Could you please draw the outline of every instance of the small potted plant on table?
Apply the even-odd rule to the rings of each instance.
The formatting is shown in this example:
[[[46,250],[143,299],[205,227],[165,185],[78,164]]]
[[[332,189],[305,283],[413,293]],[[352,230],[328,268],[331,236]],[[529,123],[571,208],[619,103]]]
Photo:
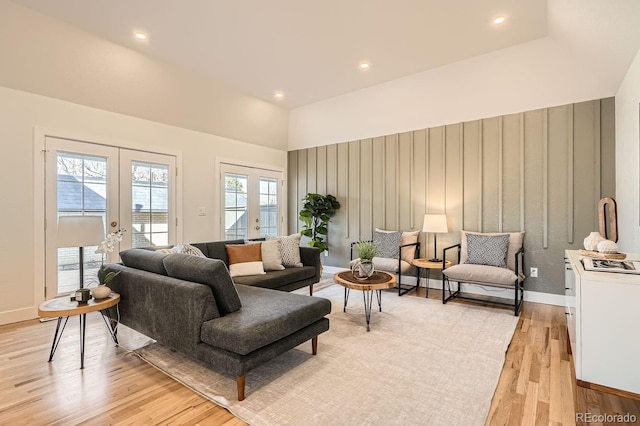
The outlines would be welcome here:
[[[372,259],[380,252],[372,241],[364,241],[360,240],[355,244],[355,248],[359,256],[359,261],[352,268],[355,277],[361,279],[369,278],[375,272],[375,268]]]

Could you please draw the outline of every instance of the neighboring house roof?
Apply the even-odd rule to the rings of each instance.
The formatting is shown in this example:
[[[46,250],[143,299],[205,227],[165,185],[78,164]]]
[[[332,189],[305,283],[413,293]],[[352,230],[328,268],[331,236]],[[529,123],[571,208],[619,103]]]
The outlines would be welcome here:
[[[76,176],[59,174],[58,177],[58,211],[68,212],[87,211],[91,211],[98,212],[106,210],[106,185],[101,181],[93,181],[87,180],[83,183],[78,180]],[[168,201],[168,191],[166,186],[155,184],[149,195],[149,186],[132,186],[132,207],[140,206],[139,211],[150,211],[150,205],[152,210],[160,212],[167,211]]]

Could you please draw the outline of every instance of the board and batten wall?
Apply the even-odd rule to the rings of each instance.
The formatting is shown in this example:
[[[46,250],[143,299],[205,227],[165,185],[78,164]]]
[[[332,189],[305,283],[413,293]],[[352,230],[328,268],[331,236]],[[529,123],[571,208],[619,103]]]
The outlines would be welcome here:
[[[350,243],[359,239],[371,239],[374,228],[405,231],[421,229],[424,213],[447,214],[449,233],[438,235],[438,249],[460,242],[460,230],[491,232],[525,231],[526,268],[538,267],[538,278],[527,278],[526,290],[564,295],[564,250],[581,248],[584,237],[598,228],[597,204],[600,198],[615,195],[615,98],[607,98],[360,140],[292,151],[288,155],[289,232],[301,230],[301,224],[297,219],[303,198],[307,192],[336,195],[342,206],[329,225],[329,253],[321,258],[326,266],[344,267],[348,264]],[[421,257],[431,257],[433,253],[433,234],[420,233]]]

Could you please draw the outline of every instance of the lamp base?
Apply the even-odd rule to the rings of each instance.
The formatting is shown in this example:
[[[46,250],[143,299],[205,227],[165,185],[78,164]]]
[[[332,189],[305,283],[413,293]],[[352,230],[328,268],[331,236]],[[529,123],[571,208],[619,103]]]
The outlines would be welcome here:
[[[429,259],[429,263],[430,262],[442,263],[444,261],[441,259]]]

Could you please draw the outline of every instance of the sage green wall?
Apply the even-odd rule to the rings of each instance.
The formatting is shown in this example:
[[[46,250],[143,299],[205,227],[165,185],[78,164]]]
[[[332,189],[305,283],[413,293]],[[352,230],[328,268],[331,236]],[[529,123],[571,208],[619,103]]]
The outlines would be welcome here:
[[[329,226],[329,257],[323,257],[324,265],[344,267],[349,261],[349,242],[371,237],[373,228],[408,230],[421,229],[424,213],[447,213],[449,234],[438,234],[438,249],[460,242],[460,230],[495,232],[525,230],[526,267],[539,267],[539,277],[527,279],[526,290],[560,294],[564,293],[563,253],[566,248],[580,248],[583,238],[598,227],[597,202],[603,196],[615,196],[615,124],[614,97],[526,112],[289,152],[288,164],[290,233],[298,231],[302,225],[296,220],[302,199],[307,192],[336,195],[342,206]],[[422,232],[422,257],[433,256],[433,234],[428,234],[428,245]]]

